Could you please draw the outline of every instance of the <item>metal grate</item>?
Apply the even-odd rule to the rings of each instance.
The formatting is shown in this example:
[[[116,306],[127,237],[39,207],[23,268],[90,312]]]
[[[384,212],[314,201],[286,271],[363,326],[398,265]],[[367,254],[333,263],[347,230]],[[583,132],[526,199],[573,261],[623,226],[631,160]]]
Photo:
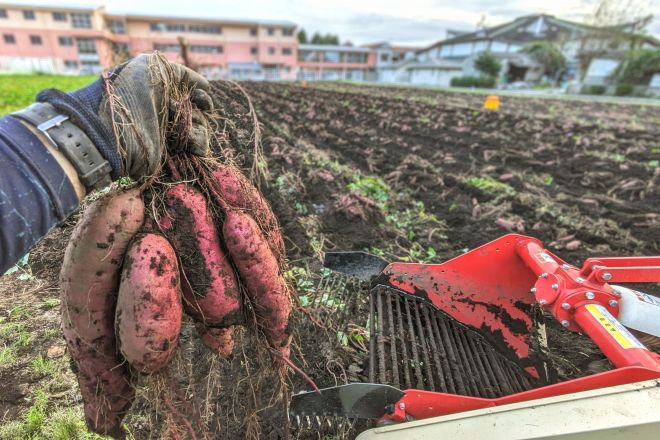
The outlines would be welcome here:
[[[410,388],[487,398],[494,398],[534,388],[528,375],[519,367],[494,350],[478,333],[455,321],[428,302],[415,296],[406,294],[390,287],[378,286],[371,290],[370,305],[370,381],[387,384],[403,389]]]
[[[355,278],[325,269],[318,281],[316,287],[309,296],[309,302],[306,307],[324,327],[336,331],[346,331],[350,323],[365,325],[368,318],[369,303],[368,298],[368,285]]]

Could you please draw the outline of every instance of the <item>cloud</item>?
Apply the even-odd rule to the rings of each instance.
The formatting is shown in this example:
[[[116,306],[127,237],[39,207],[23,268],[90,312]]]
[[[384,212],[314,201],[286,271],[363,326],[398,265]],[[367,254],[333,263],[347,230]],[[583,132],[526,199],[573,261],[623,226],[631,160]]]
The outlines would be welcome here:
[[[465,30],[469,31],[474,29],[474,23],[458,20],[444,19],[424,19],[406,18],[377,14],[361,14],[349,18],[345,23],[345,30],[342,34],[343,38],[361,43],[382,40],[390,41],[396,44],[425,45],[444,38],[447,29]]]

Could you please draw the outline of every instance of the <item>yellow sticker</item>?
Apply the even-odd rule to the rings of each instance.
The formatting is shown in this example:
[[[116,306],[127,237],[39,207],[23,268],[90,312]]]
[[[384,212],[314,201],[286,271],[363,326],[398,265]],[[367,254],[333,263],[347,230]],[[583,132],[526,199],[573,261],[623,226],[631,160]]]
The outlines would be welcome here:
[[[608,332],[617,342],[623,349],[637,348],[646,349],[646,347],[615,318],[610,313],[606,308],[598,304],[588,304],[585,307],[591,314]]]

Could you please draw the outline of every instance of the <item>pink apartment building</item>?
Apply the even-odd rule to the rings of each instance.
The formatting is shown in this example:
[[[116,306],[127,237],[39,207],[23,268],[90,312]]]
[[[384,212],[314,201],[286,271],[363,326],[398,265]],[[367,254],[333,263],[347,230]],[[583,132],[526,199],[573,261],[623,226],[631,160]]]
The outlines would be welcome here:
[[[298,78],[309,80],[350,80],[354,81],[377,80],[376,71],[376,53],[372,48],[364,47],[328,45],[300,44],[298,48]]]
[[[131,15],[107,12],[103,6],[87,8],[67,5],[31,6],[0,3],[0,71],[36,71],[58,73],[96,73],[115,64],[128,56],[158,50],[171,60],[181,61],[180,36],[187,42],[190,59],[202,73],[210,77],[228,77],[242,79],[295,79],[297,74],[298,50],[295,24],[290,22],[273,22]]]

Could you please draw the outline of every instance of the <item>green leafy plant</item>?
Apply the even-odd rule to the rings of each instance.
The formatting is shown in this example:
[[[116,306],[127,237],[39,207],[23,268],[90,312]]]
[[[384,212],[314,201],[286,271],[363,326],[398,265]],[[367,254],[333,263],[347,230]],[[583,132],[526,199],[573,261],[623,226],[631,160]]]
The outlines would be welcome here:
[[[501,69],[502,65],[499,59],[494,55],[488,51],[486,52],[481,52],[475,60],[474,65],[475,69],[483,75],[487,77],[497,78]]]
[[[613,93],[617,96],[628,96],[632,94],[634,90],[634,86],[632,84],[626,83],[618,83],[615,88],[615,93]]]
[[[385,205],[388,201],[390,197],[390,188],[381,178],[373,176],[364,176],[356,175],[353,179],[347,186],[350,191],[354,191],[373,200],[380,205]]]
[[[625,59],[619,65],[613,76],[618,79],[620,83],[647,85],[654,73],[660,73],[660,49],[643,48],[629,52]]]
[[[489,176],[484,176],[480,177],[470,177],[465,180],[465,183],[469,185],[479,189],[488,194],[493,195],[505,194],[506,195],[514,195],[515,191],[512,187],[505,183],[500,182]]]
[[[566,59],[563,53],[556,44],[548,41],[527,42],[520,51],[528,55],[542,67],[544,74],[554,78],[563,70],[566,68]]]
[[[582,90],[583,95],[584,94],[593,95],[603,95],[606,91],[606,86],[602,85],[593,85],[589,86],[585,86]]]
[[[450,84],[453,87],[466,87],[487,88],[491,88],[495,86],[496,81],[494,77],[484,76],[459,76],[451,79]]]

